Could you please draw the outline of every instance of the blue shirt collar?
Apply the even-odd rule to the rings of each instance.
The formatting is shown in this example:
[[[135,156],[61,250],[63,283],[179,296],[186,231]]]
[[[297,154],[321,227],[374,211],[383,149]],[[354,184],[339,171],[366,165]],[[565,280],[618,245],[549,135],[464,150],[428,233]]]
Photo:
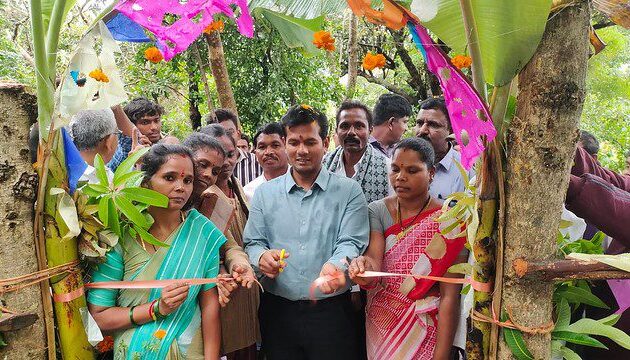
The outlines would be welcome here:
[[[329,171],[323,167],[322,167],[313,185],[313,188],[316,184],[321,190],[326,191],[329,180],[331,175]],[[285,175],[285,190],[288,194],[293,188],[297,188],[299,187],[296,183],[292,175],[292,168],[290,167]]]

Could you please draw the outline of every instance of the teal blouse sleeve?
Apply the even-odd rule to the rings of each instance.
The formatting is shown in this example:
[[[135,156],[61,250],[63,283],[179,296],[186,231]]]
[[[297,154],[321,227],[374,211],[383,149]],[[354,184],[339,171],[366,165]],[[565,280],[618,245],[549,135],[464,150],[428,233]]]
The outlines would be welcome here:
[[[92,282],[119,281],[123,281],[124,271],[124,264],[122,254],[114,250],[112,250],[107,253],[105,262],[97,265],[91,273]],[[87,301],[91,304],[99,306],[110,307],[116,306],[116,302],[118,295],[118,289],[92,289],[88,291],[87,297]]]

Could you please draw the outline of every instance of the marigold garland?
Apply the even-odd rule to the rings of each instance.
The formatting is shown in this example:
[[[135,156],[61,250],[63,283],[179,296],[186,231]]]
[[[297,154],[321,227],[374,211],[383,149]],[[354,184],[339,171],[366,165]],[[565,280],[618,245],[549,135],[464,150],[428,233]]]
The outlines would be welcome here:
[[[208,33],[208,34],[214,31],[217,31],[222,32],[224,29],[225,25],[223,21],[221,20],[215,20],[217,21],[213,21],[204,29],[204,33]]]
[[[384,68],[386,64],[386,59],[384,55],[379,53],[378,54],[374,54],[370,52],[368,52],[365,56],[362,63],[362,67],[366,70],[370,71],[375,69],[378,68]]]
[[[163,60],[164,58],[162,54],[159,50],[159,49],[154,46],[150,47],[145,50],[144,55],[145,59],[153,63],[157,63]]]
[[[89,74],[89,76],[97,81],[107,83],[109,82],[109,79],[105,73],[100,69],[93,69]]]
[[[327,51],[333,51],[336,49],[334,44],[336,39],[332,37],[331,33],[327,31],[322,30],[314,33],[313,39],[312,43],[319,49],[323,49]]]
[[[114,342],[113,337],[111,336],[105,336],[103,340],[96,345],[96,350],[100,353],[105,353],[110,351],[113,350]]]
[[[468,68],[472,65],[472,61],[471,57],[464,55],[455,55],[451,60],[452,64],[459,69]]]
[[[162,340],[166,335],[166,331],[162,329],[159,329],[154,332],[154,337],[155,337],[160,340]]]

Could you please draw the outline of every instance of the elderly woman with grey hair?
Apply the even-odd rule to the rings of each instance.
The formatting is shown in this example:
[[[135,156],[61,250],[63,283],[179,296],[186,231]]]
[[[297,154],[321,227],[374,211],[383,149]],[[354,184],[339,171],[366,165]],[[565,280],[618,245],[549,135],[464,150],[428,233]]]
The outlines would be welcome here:
[[[73,141],[80,153],[84,161],[89,165],[79,181],[87,181],[91,183],[99,183],[94,166],[94,160],[98,153],[106,164],[112,159],[118,145],[117,136],[119,131],[113,113],[109,108],[103,110],[85,110],[80,112],[74,116],[70,124],[70,131],[73,137]],[[113,176],[111,170],[106,168],[110,181]]]

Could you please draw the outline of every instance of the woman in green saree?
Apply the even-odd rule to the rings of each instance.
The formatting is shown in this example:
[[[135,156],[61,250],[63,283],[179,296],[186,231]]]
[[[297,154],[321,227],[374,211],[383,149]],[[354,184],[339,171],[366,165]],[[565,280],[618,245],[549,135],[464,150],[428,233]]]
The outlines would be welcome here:
[[[157,144],[153,146],[143,159],[142,169],[146,174],[142,185],[169,197],[168,208],[149,207],[148,211],[155,221],[148,231],[159,240],[167,243],[170,247],[156,247],[139,239],[127,238],[106,255],[106,261],[92,272],[92,281],[131,281],[198,278],[215,278],[219,270],[219,249],[225,241],[223,234],[204,216],[194,210],[183,212],[192,193],[195,170],[190,150],[182,146]],[[88,306],[91,313],[101,330],[114,335],[114,359],[218,359],[221,339],[217,290],[214,284],[190,286],[182,282],[160,289],[94,289],[88,292]]]

